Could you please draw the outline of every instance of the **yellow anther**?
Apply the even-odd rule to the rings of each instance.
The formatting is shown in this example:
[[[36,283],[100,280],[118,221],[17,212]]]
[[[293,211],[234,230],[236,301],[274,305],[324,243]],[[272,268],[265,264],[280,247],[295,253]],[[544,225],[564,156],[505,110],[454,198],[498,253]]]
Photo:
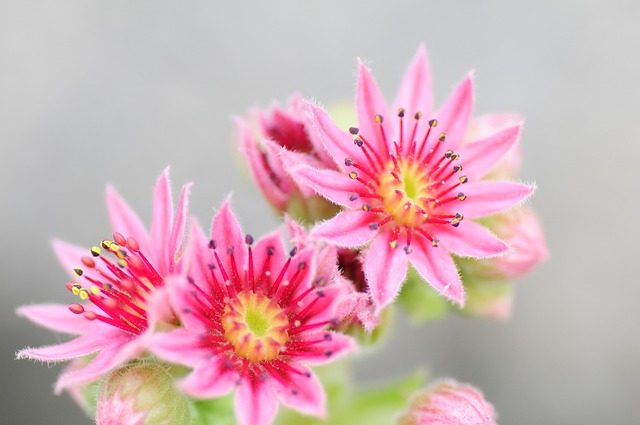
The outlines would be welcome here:
[[[80,299],[85,300],[89,298],[89,294],[87,290],[83,288],[79,290],[79,294]]]
[[[468,182],[468,180],[467,176],[461,176],[459,179],[460,182],[463,183],[463,184]]]
[[[357,173],[352,171],[348,174],[350,178],[355,180],[358,176],[358,174]]]
[[[78,295],[80,290],[82,289],[80,285],[76,283],[74,283],[71,288],[72,293],[77,296]]]
[[[108,239],[103,239],[101,242],[101,246],[105,249],[109,249],[111,245],[111,241],[107,240]]]
[[[459,154],[454,152],[455,153],[452,153],[450,158],[452,159],[450,160],[458,160],[460,159],[460,155]]]
[[[416,112],[416,114],[414,116],[415,119],[418,120],[422,117],[422,113],[420,112]]]
[[[128,265],[127,261],[123,259],[119,259],[118,261],[118,265],[122,268],[126,267]]]
[[[447,134],[445,133],[441,133],[439,137],[439,141],[442,142],[444,142],[446,140]]]
[[[94,295],[99,295],[101,291],[100,292],[100,288],[96,286],[92,286],[90,289],[90,292]]]
[[[383,122],[383,118],[380,114],[376,114],[375,117],[376,124],[377,123],[381,123]]]
[[[437,239],[433,239],[431,242],[432,247],[438,247],[439,241]]]
[[[398,244],[397,240],[394,240],[390,242],[390,247],[393,249],[397,248]]]
[[[457,196],[457,197],[460,201],[464,201],[467,197],[464,193],[460,192]]]
[[[438,125],[438,121],[435,119],[433,119],[429,121],[430,128],[431,126],[432,128],[437,126]]]
[[[100,256],[101,252],[100,248],[97,246],[93,246],[90,251],[92,256],[95,257],[96,257]]]
[[[120,248],[120,247],[117,243],[113,242],[111,242],[108,249],[112,252],[117,253]]]
[[[74,274],[79,277],[83,275],[83,269],[79,267],[75,267],[73,270]]]
[[[365,203],[362,207],[363,211],[369,212],[370,211],[372,207],[369,204]]]

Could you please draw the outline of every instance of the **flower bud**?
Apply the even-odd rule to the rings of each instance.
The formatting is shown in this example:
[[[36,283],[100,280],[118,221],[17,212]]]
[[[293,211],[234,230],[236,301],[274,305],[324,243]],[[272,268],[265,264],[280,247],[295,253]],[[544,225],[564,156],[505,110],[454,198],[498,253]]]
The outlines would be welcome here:
[[[485,223],[489,229],[511,247],[512,251],[500,256],[491,259],[479,261],[467,260],[461,261],[461,267],[466,279],[472,279],[478,277],[486,279],[515,279],[520,277],[532,270],[539,263],[545,261],[548,255],[545,238],[542,228],[534,212],[525,206],[521,206],[487,219]]]
[[[397,425],[495,425],[496,414],[493,406],[485,400],[481,392],[472,386],[455,382],[451,380],[445,380],[436,383],[424,390],[417,392],[413,397],[407,409],[398,419]]]
[[[97,425],[166,425],[191,423],[191,416],[187,400],[175,387],[172,378],[163,366],[156,363],[128,365],[116,370],[110,374],[102,386],[97,403],[96,420]]]
[[[247,119],[237,118],[236,124],[240,149],[254,181],[265,197],[278,213],[286,213],[299,220],[311,223],[332,217],[338,212],[339,208],[330,202],[317,195],[313,189],[299,184],[286,173],[280,159],[280,153],[283,148],[320,167],[336,169],[336,164],[327,154],[321,142],[312,137],[312,133],[299,96],[294,94],[286,110],[276,105],[265,111],[254,109]]]

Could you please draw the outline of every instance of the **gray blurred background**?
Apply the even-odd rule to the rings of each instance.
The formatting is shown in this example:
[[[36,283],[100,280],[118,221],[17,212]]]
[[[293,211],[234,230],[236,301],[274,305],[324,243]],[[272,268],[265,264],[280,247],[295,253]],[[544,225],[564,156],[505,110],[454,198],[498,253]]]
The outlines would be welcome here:
[[[12,359],[19,348],[54,343],[61,338],[13,315],[15,307],[26,303],[73,300],[64,287],[67,276],[56,261],[48,243],[54,237],[89,246],[110,232],[104,204],[104,185],[110,180],[148,223],[154,180],[169,163],[175,193],[182,182],[195,181],[191,209],[205,224],[227,193],[234,191],[234,206],[245,227],[257,236],[277,224],[265,202],[239,170],[230,117],[256,105],[265,106],[298,90],[329,104],[352,98],[355,85],[356,56],[367,58],[387,98],[393,97],[403,71],[422,40],[426,42],[433,72],[437,102],[441,102],[469,69],[476,68],[476,114],[497,111],[518,112],[525,116],[523,181],[536,181],[539,189],[532,202],[547,231],[551,259],[519,284],[514,316],[507,324],[451,317],[432,325],[413,329],[402,320],[389,346],[358,364],[360,382],[379,382],[427,366],[433,376],[448,376],[480,386],[499,411],[501,424],[640,424],[640,353],[637,267],[639,230],[634,222],[640,193],[636,173],[640,150],[638,77],[640,73],[640,5],[633,1],[431,1],[415,2],[333,1],[227,2],[111,1],[107,2],[3,0],[0,4],[0,170],[2,243],[0,247],[0,424],[90,424],[67,395],[53,396],[51,386],[61,368]]]

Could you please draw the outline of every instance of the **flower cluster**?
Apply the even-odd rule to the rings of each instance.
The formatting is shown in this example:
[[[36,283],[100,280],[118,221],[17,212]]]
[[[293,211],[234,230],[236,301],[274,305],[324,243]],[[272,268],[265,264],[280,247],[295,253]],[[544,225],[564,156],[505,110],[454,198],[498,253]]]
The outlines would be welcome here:
[[[405,74],[394,102],[389,106],[368,69],[359,63],[355,113],[358,121],[345,130],[320,106],[295,94],[285,108],[276,105],[268,111],[254,110],[245,118],[237,118],[238,143],[255,183],[287,225],[259,239],[243,232],[226,199],[214,217],[210,232],[206,233],[187,212],[190,183],[182,188],[175,217],[167,170],[158,179],[153,198],[153,216],[150,230],[111,186],[107,190],[107,205],[114,232],[91,247],[81,248],[56,240],[53,250],[73,278],[65,286],[77,299],[68,305],[47,304],[21,307],[17,313],[40,325],[76,337],[59,345],[19,350],[16,357],[51,362],[73,360],[55,384],[56,393],[66,390],[101,423],[210,423],[230,412],[240,424],[295,423],[285,415],[277,416],[280,404],[303,414],[322,418],[354,415],[331,406],[319,375],[312,368],[356,351],[358,344],[374,344],[408,275],[414,273],[423,288],[428,284],[442,299],[451,301],[467,315],[505,317],[510,313],[511,283],[546,257],[543,233],[532,210],[521,204],[535,191],[533,186],[514,181],[519,170],[521,119],[511,115],[491,115],[472,120],[472,78],[468,75],[439,109],[433,109],[430,69],[422,46]],[[416,396],[398,423],[494,423],[494,410],[474,388],[447,381]],[[356,409],[364,403],[349,391],[341,393]],[[88,390],[98,390],[97,407],[83,395]],[[234,403],[224,406],[232,391]]]

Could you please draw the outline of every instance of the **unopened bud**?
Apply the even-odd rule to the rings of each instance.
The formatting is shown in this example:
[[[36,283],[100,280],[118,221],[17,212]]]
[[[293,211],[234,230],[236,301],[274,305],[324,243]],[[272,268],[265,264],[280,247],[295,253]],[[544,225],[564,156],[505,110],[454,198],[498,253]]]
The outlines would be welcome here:
[[[411,400],[407,409],[398,419],[397,425],[421,425],[425,424],[442,425],[496,425],[496,414],[493,406],[485,400],[483,394],[471,385],[461,384],[451,380],[446,380],[438,382],[426,389],[416,393]]]
[[[96,425],[167,425],[191,423],[191,416],[187,400],[175,387],[172,377],[168,374],[164,367],[158,364],[136,364],[123,367],[111,373],[101,388],[97,404],[96,415]]]

